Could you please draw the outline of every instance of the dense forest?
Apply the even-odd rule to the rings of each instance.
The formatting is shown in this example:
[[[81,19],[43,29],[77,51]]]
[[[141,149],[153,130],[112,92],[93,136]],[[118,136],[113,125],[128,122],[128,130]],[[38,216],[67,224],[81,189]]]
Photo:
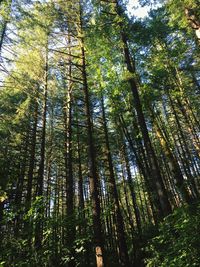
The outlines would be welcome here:
[[[0,0],[0,267],[82,267],[86,266],[109,267],[175,267],[200,266],[200,107],[200,0],[140,0],[140,5],[149,9],[148,15],[142,18],[130,15],[127,0]]]

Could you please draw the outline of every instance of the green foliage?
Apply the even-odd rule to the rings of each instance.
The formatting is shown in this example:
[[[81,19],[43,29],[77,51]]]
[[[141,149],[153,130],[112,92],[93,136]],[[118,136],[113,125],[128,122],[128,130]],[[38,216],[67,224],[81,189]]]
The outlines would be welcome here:
[[[7,199],[7,195],[6,192],[5,192],[1,189],[1,185],[0,188],[0,203],[5,201]]]
[[[7,52],[2,56],[10,56],[11,62],[6,74],[0,84],[0,192],[0,204],[4,204],[0,250],[0,267],[71,266],[72,260],[76,266],[95,266],[92,206],[90,199],[90,158],[88,154],[88,139],[85,109],[83,66],[81,48],[85,50],[86,69],[92,126],[99,184],[102,229],[108,266],[119,266],[119,255],[118,237],[116,233],[116,216],[111,197],[109,178],[110,172],[107,160],[108,148],[105,141],[100,100],[103,96],[109,136],[110,149],[124,223],[126,241],[129,255],[135,267],[142,257],[140,249],[142,242],[149,242],[145,250],[147,266],[199,266],[199,209],[181,208],[165,219],[158,230],[154,225],[155,218],[151,208],[154,204],[149,195],[148,179],[154,178],[149,175],[151,162],[147,160],[142,131],[138,125],[139,119],[137,115],[129,82],[133,79],[137,81],[140,100],[150,138],[158,158],[158,164],[168,191],[170,200],[175,204],[176,189],[173,185],[174,177],[165,154],[155,133],[154,121],[158,120],[163,132],[186,178],[188,173],[198,173],[198,161],[193,141],[198,138],[199,128],[196,118],[199,100],[193,86],[199,90],[199,72],[193,72],[200,67],[195,53],[196,47],[187,31],[188,22],[184,14],[184,6],[193,0],[165,1],[169,3],[151,12],[145,20],[131,20],[125,14],[118,16],[113,1],[44,1],[13,1],[17,6],[9,7],[10,0],[0,1],[0,33],[4,22],[8,20],[8,37],[5,41],[13,52],[13,57]],[[127,181],[127,169],[123,149],[124,143],[133,180],[133,186],[137,204],[141,217],[142,238],[138,233],[131,194]],[[72,162],[73,172],[73,214],[68,215],[66,201],[68,180]],[[127,70],[124,55],[124,44],[121,40],[121,28],[125,32],[131,57],[136,71],[132,73]],[[43,196],[38,198],[38,175],[42,159],[44,166],[44,178]],[[84,205],[79,207],[79,178],[83,179]],[[42,133],[43,125],[44,97],[47,101],[45,140]],[[36,235],[39,223],[41,226],[41,246],[36,247]],[[83,32],[80,28],[79,2],[83,4]],[[44,161],[41,155],[41,138],[45,144]],[[68,105],[70,101],[72,111],[72,122],[68,117]],[[175,122],[174,113],[181,124],[183,135]],[[184,104],[189,117],[184,117],[182,108]],[[31,183],[31,200],[27,195]],[[144,167],[143,173],[138,166],[138,161]],[[188,146],[192,153],[185,156]],[[72,138],[67,130],[72,126]],[[18,21],[11,21],[16,17],[20,16]],[[196,9],[196,4],[187,6]],[[140,2],[158,2],[153,0]],[[47,98],[43,92],[47,89]],[[175,107],[173,111],[170,99]],[[70,149],[73,155],[68,157]],[[125,1],[118,0],[120,5]],[[197,85],[193,80],[196,76]]]
[[[36,221],[40,220],[41,219],[42,219],[41,215],[44,211],[44,199],[41,195],[40,197],[36,197],[36,200],[33,202],[31,207],[28,212],[25,216],[25,219],[30,219]]]
[[[88,249],[90,248],[92,236],[91,231],[91,226],[89,227],[84,231],[80,228],[85,224],[85,220],[78,217],[64,218],[62,216],[54,217],[52,213],[52,217],[46,218],[43,216],[46,203],[45,202],[44,197],[36,197],[31,206],[22,219],[24,221],[20,222],[24,225],[24,231],[18,235],[13,236],[12,232],[8,231],[4,232],[0,248],[1,251],[0,256],[0,266],[5,267],[20,267],[31,266],[29,267],[41,266],[48,267],[57,265],[62,266],[68,264],[74,259],[75,266],[82,266],[81,264],[88,254]],[[61,226],[67,229],[73,225],[78,225],[83,234],[77,234],[73,244],[63,246],[60,250],[57,245],[62,236],[58,232],[58,230]],[[39,220],[43,220],[43,245],[41,249],[36,249],[34,245],[34,237],[35,225]],[[4,220],[3,224],[10,227],[22,211],[20,210],[15,211],[11,210],[4,210]]]
[[[177,210],[171,215],[165,218],[164,222],[160,224],[159,231],[158,235],[151,240],[148,245],[147,252],[149,255],[146,261],[147,267],[177,267],[196,266],[200,266],[200,248],[199,244],[200,240],[200,204],[196,207],[183,207]]]

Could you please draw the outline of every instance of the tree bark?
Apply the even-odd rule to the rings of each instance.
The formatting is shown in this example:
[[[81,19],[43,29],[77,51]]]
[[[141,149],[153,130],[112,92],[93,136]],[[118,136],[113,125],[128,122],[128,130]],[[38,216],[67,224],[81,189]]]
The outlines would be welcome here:
[[[113,166],[112,158],[110,148],[106,118],[103,95],[102,97],[101,95],[101,103],[102,115],[104,132],[106,148],[108,165],[109,169],[109,177],[108,179],[111,196],[115,212],[116,218],[116,222],[117,234],[119,249],[119,254],[120,262],[121,266],[130,266],[128,251],[126,242],[125,237],[124,223],[120,208],[118,195]]]
[[[75,235],[76,231],[75,226],[73,222],[74,216],[74,181],[73,177],[72,154],[72,85],[73,85],[71,80],[72,76],[72,69],[71,52],[71,48],[70,46],[72,45],[70,36],[68,34],[68,47],[69,45],[68,52],[69,53],[68,64],[69,64],[68,69],[67,77],[69,77],[69,82],[68,82],[64,109],[64,114],[65,136],[65,161],[66,183],[66,218],[68,222],[67,224],[66,233],[66,244],[68,248],[71,253],[71,259],[69,262],[69,266],[73,267],[74,265],[75,267],[74,257],[73,244],[75,239]]]
[[[30,154],[29,164],[28,173],[28,177],[27,192],[25,201],[26,211],[26,213],[29,209],[31,205],[32,193],[32,189],[33,177],[35,162],[35,152],[36,146],[37,132],[38,114],[38,105],[37,98],[34,103],[35,108],[34,106],[33,123],[33,127],[31,135],[31,139]]]
[[[191,9],[186,7],[185,10],[185,14],[188,21],[192,29],[195,31],[196,35],[199,45],[200,45],[200,18],[198,18],[197,14],[198,13],[194,11],[196,10]]]
[[[85,49],[83,33],[82,11],[81,0],[80,3],[80,29],[81,37],[79,38],[81,50],[81,58],[83,85],[84,93],[85,107],[85,111],[87,123],[88,141],[89,165],[89,175],[90,191],[92,207],[93,222],[94,240],[96,263],[97,267],[103,267],[104,265],[103,237],[102,233],[101,216],[101,212],[99,194],[99,186],[97,170],[96,163],[96,156],[94,144],[92,121],[91,115],[90,104],[90,99],[88,86],[87,79],[86,66]]]
[[[170,169],[173,176],[173,180],[182,197],[185,202],[189,204],[191,203],[193,199],[189,192],[184,180],[179,164],[177,160],[174,156],[164,136],[163,135],[162,130],[161,130],[159,125],[156,123],[156,119],[154,119],[154,123],[156,124],[156,134],[157,136],[163,151],[168,160],[169,163],[168,164]],[[153,111],[151,111],[152,115],[153,116],[154,116]]]
[[[37,183],[37,190],[36,194],[38,197],[42,197],[43,195],[44,172],[45,156],[46,133],[46,126],[47,110],[47,106],[48,86],[48,44],[46,48],[45,69],[44,88],[44,92],[42,120],[42,125],[41,142],[40,159],[38,172]],[[39,219],[36,223],[35,230],[35,245],[36,249],[40,249],[42,246],[43,233],[42,224],[42,220],[40,217]],[[38,215],[39,215],[43,216],[42,211],[42,207],[39,207],[38,211]]]
[[[168,199],[167,193],[162,179],[157,160],[155,152],[152,146],[147,127],[144,116],[138,90],[138,86],[136,81],[134,77],[136,75],[134,63],[131,57],[128,45],[128,39],[123,29],[123,25],[120,21],[119,25],[121,29],[121,38],[123,45],[123,49],[126,66],[128,71],[132,76],[128,81],[130,85],[134,101],[134,105],[136,110],[138,122],[142,135],[148,159],[152,174],[153,180],[154,186],[155,184],[154,194],[158,195],[161,208],[161,210],[158,210],[160,219],[172,212],[170,203]],[[122,17],[122,10],[118,3],[118,1],[116,0],[117,13],[119,17]]]
[[[122,147],[122,153],[125,163],[127,174],[127,179],[129,188],[131,195],[133,205],[134,209],[135,216],[136,220],[136,223],[139,235],[141,236],[142,232],[141,223],[140,212],[136,201],[136,197],[134,188],[132,178],[130,167],[130,166],[126,150],[126,146],[125,143]]]

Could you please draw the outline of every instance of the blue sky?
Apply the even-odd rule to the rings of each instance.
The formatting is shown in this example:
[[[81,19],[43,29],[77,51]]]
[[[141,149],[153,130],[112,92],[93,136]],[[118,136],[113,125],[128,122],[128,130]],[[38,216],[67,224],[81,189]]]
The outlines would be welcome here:
[[[129,1],[127,8],[128,6],[128,13],[129,11],[130,15],[134,15],[141,18],[145,17],[147,15],[149,8],[145,7],[141,7],[139,4],[139,1],[137,0],[129,0],[128,3]]]

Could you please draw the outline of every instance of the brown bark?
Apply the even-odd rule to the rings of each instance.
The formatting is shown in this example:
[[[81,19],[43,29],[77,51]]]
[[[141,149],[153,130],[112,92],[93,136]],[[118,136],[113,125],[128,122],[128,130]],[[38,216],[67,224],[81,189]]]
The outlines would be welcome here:
[[[130,166],[126,150],[126,146],[124,143],[124,146],[122,148],[123,156],[125,163],[127,174],[127,178],[129,189],[131,193],[132,202],[133,204],[134,210],[136,221],[136,223],[139,235],[141,236],[142,232],[141,223],[140,212],[136,201],[136,197],[134,188],[132,178],[130,167]]]
[[[48,47],[46,47],[45,69],[44,88],[44,93],[42,119],[42,125],[41,142],[40,159],[38,172],[37,181],[37,189],[36,194],[39,198],[43,196],[43,190],[44,174],[45,154],[46,133],[46,126],[47,110],[47,106],[48,86]],[[36,222],[35,233],[35,245],[36,249],[40,249],[42,245],[43,233],[42,225],[42,221],[41,219]],[[41,215],[42,217],[42,212],[41,208],[38,209],[38,213],[39,217]]]
[[[134,105],[136,110],[138,122],[142,135],[148,159],[152,174],[153,180],[154,186],[155,184],[154,195],[158,195],[161,208],[158,212],[159,212],[159,217],[161,218],[167,215],[172,212],[171,207],[163,181],[161,175],[155,152],[152,146],[147,127],[145,120],[143,111],[139,95],[137,82],[135,78],[136,75],[134,63],[131,56],[128,45],[128,39],[123,29],[123,25],[120,21],[119,25],[121,29],[121,38],[123,45],[123,50],[125,62],[128,71],[132,76],[128,81],[130,85],[134,101]],[[120,18],[122,15],[122,10],[118,3],[118,1],[116,0],[117,13]]]
[[[25,142],[24,147],[24,152],[22,149],[21,154],[23,155],[20,164],[21,162],[21,166],[19,166],[20,170],[20,174],[17,183],[15,199],[16,208],[18,209],[21,203],[23,188],[25,175],[27,163],[28,150],[29,146],[29,131],[28,129]]]
[[[119,203],[119,199],[116,185],[114,172],[112,159],[108,135],[108,131],[107,127],[105,109],[103,95],[101,98],[101,104],[102,114],[104,133],[105,137],[106,151],[109,170],[109,175],[108,179],[110,191],[114,208],[116,217],[116,226],[119,249],[119,254],[120,262],[121,266],[130,266],[128,251],[125,238],[125,234],[123,218],[121,212]]]
[[[176,112],[174,103],[169,93],[168,91],[168,95],[170,102],[170,103],[175,120],[177,125],[178,131],[180,135],[179,140],[181,145],[182,151],[183,151],[185,156],[184,157],[183,162],[185,166],[185,169],[189,170],[185,172],[188,173],[189,179],[190,177],[190,182],[192,187],[192,191],[195,193],[195,197],[198,197],[199,194],[197,189],[195,183],[193,176],[191,173],[188,162],[190,157],[190,152],[188,148],[188,146],[185,140],[185,136],[177,114]]]
[[[191,203],[192,201],[192,197],[189,192],[184,180],[181,170],[178,163],[171,150],[167,142],[164,137],[160,128],[158,127],[156,127],[156,134],[160,142],[162,148],[164,152],[166,157],[167,157],[170,170],[172,172],[173,178],[175,180],[173,180],[181,195],[183,199],[186,203]]]
[[[186,7],[185,10],[185,14],[188,21],[192,29],[195,31],[197,39],[198,39],[198,43],[200,44],[200,19],[197,14],[197,10],[196,10]]]
[[[99,186],[97,170],[96,163],[96,156],[94,144],[92,121],[91,115],[90,104],[90,99],[88,85],[87,81],[86,64],[85,51],[84,42],[84,38],[80,36],[81,58],[83,85],[84,93],[85,109],[86,121],[87,125],[88,141],[89,165],[89,176],[90,190],[92,209],[93,220],[94,242],[96,259],[96,263],[97,267],[103,267],[104,265],[103,239],[102,232],[101,218],[100,216],[101,212],[99,194]],[[82,12],[81,1],[80,4],[80,30],[81,36],[83,36],[83,31]]]
[[[148,178],[152,176],[151,175],[149,165],[147,161],[146,162],[146,157],[144,154],[142,147],[141,146],[140,151],[137,150],[133,143],[133,141],[123,119],[124,118],[120,118],[120,122],[124,135],[126,138],[133,153],[134,153],[136,162],[140,172],[142,175],[144,179],[147,190],[148,191],[149,199],[153,215],[153,218],[156,225],[158,222],[158,215],[160,215],[156,213],[157,210],[158,212],[161,208],[158,196],[157,194],[152,194],[155,192],[154,187],[152,180]]]
[[[83,185],[83,181],[82,168],[81,155],[80,138],[80,133],[79,129],[78,120],[77,121],[77,146],[78,162],[78,186],[79,204],[80,212],[82,213],[83,217],[85,217],[84,214],[84,202]]]
[[[35,162],[35,152],[36,144],[37,132],[38,114],[38,105],[37,98],[34,104],[36,106],[34,107],[33,122],[33,126],[31,135],[31,139],[30,156],[29,162],[28,177],[27,192],[25,201],[26,211],[28,211],[30,207],[31,203],[32,195],[32,189],[33,177]]]
[[[16,216],[15,219],[15,227],[14,232],[15,230],[15,236],[17,237],[19,232],[21,219],[22,215],[21,212],[19,212],[21,204],[22,204],[22,196],[24,185],[25,175],[26,171],[28,154],[29,142],[29,131],[30,129],[27,130],[27,136],[26,134],[24,146],[20,154],[22,154],[22,158],[20,160],[20,165],[19,167],[20,171],[18,179],[16,188],[15,201]]]
[[[70,36],[68,36],[68,46],[69,46],[68,50],[69,54],[68,59],[68,64],[69,62],[67,77],[69,77],[69,80],[67,88],[65,104],[64,109],[64,114],[65,136],[65,161],[66,183],[66,219],[69,220],[70,223],[67,224],[66,233],[66,244],[69,250],[72,254],[72,256],[74,256],[73,245],[75,238],[76,231],[75,226],[73,222],[74,212],[74,181],[73,176],[72,153],[72,90],[73,82],[71,81],[72,73],[71,49],[70,45],[72,45]],[[73,267],[75,263],[73,259],[69,261],[69,265]]]

